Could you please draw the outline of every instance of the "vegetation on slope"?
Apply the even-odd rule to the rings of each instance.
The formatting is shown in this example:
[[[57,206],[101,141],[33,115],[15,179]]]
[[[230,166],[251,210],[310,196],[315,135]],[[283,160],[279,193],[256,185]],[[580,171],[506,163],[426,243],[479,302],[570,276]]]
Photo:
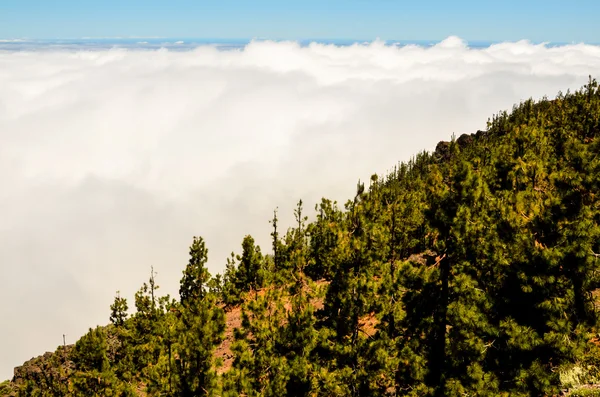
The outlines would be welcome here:
[[[297,224],[282,234],[274,213],[271,254],[265,255],[249,235],[242,241],[242,254],[229,258],[225,273],[211,278],[206,269],[207,250],[201,237],[194,238],[181,283],[179,300],[158,295],[154,273],[135,296],[135,312],[129,317],[127,301],[117,296],[111,308],[110,326],[92,329],[71,348],[60,348],[33,371],[25,371],[0,389],[7,395],[42,396],[205,396],[526,396],[557,395],[561,390],[596,382],[600,376],[600,355],[595,342],[597,315],[593,293],[599,286],[600,227],[600,89],[592,79],[581,91],[559,95],[555,100],[527,101],[490,119],[487,130],[439,144],[434,153],[423,152],[386,175],[372,177],[368,188],[359,182],[355,196],[342,207],[324,198],[316,208],[316,220],[308,224],[300,201],[295,212]],[[221,369],[223,354],[215,354],[225,335],[227,313],[241,308],[241,326],[228,330],[232,359]],[[587,387],[571,395],[592,395],[597,391]]]

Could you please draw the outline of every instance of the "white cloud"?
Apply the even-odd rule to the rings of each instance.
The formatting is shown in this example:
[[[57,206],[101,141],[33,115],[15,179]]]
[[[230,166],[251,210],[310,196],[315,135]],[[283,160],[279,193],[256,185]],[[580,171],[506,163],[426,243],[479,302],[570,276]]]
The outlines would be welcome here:
[[[600,75],[600,47],[580,44],[554,48],[523,42],[497,44],[486,49],[471,49],[459,38],[451,37],[433,47],[387,46],[382,42],[341,47],[314,43],[305,48],[294,42],[252,42],[242,50],[220,51],[208,45],[184,52],[128,50],[0,52],[0,271],[3,326],[0,330],[0,378],[11,377],[13,367],[60,344],[64,332],[71,343],[90,326],[107,323],[110,303],[117,289],[131,298],[154,266],[163,291],[176,295],[192,235],[203,235],[208,242],[211,272],[222,270],[228,253],[238,248],[245,233],[253,234],[269,252],[269,218],[277,205],[285,222],[291,225],[294,203],[302,197],[309,212],[322,195],[343,201],[351,195],[358,177],[365,180],[374,172],[382,173],[423,149],[433,149],[440,139],[485,128],[487,117],[524,99],[580,88],[590,75]]]

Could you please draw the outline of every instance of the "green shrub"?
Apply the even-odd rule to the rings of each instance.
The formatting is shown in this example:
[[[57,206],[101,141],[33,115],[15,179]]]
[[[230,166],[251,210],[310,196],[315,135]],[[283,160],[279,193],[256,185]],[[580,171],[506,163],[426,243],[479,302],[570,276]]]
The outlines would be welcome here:
[[[569,397],[600,397],[600,389],[594,388],[582,388],[572,391],[569,395]]]

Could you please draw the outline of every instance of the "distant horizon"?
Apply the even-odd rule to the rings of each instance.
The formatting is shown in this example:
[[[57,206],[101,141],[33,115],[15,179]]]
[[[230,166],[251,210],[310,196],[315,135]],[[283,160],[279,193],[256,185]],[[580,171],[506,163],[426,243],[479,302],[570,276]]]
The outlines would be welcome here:
[[[545,40],[535,40],[528,38],[499,40],[466,38],[459,35],[451,34],[441,38],[404,39],[400,38],[389,39],[385,39],[378,37],[371,38],[335,37],[305,37],[301,38],[293,37],[265,37],[261,36],[243,37],[179,36],[84,36],[29,37],[25,36],[15,37],[6,37],[0,36],[0,42],[39,41],[54,41],[63,40],[67,41],[76,40],[114,40],[118,41],[123,40],[183,40],[228,42],[271,41],[280,41],[303,42],[307,41],[324,42],[373,42],[378,41],[394,43],[425,43],[440,42],[445,40],[450,37],[457,37],[468,43],[511,43],[523,41],[527,41],[536,44],[563,44],[567,45],[576,44],[600,44],[600,41],[593,41],[577,40],[567,41]]]
[[[543,46],[550,48],[578,45],[598,46],[598,43],[588,42],[560,42],[544,41],[538,42],[527,39],[523,39],[512,41],[469,40],[455,35],[451,35],[443,39],[435,40],[422,39],[418,40],[384,40],[379,38],[369,39],[314,38],[296,39],[255,37],[249,38],[221,38],[199,37],[147,37],[141,36],[119,37],[93,37],[87,36],[71,38],[0,38],[0,51],[73,50],[99,50],[118,49],[141,50],[155,50],[164,49],[176,51],[194,50],[199,47],[212,45],[221,50],[234,49],[241,49],[254,42],[288,42],[297,43],[301,47],[305,47],[313,43],[338,46],[342,47],[356,45],[370,45],[374,43],[382,43],[386,46],[392,46],[401,47],[413,45],[421,47],[432,47],[448,41],[461,42],[469,49],[484,49],[496,45],[525,42],[537,46]]]

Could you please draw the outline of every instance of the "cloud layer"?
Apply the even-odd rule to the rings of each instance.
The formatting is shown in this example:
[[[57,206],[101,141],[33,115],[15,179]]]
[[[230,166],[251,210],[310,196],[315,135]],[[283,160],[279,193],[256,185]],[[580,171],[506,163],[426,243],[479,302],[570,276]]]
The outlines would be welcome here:
[[[253,234],[268,253],[271,210],[279,206],[283,223],[291,224],[295,202],[303,198],[309,211],[323,195],[343,202],[351,195],[357,179],[384,172],[422,149],[433,149],[440,139],[485,128],[487,118],[497,111],[511,108],[515,102],[581,87],[589,75],[600,76],[600,47],[580,44],[552,48],[523,41],[474,50],[454,36],[434,46],[389,46],[381,42],[349,46],[314,44],[303,46],[293,42],[252,42],[241,50],[221,51],[208,45],[189,51],[154,50],[0,51],[0,292],[2,326],[0,330],[0,379],[11,377],[13,367],[62,343],[62,333],[71,344],[91,326],[108,323],[109,306],[117,289],[130,299],[154,266],[162,292],[177,295],[178,281],[187,260],[187,249],[193,235],[204,235],[209,247],[210,271],[222,271],[229,252],[238,250],[244,234]]]

